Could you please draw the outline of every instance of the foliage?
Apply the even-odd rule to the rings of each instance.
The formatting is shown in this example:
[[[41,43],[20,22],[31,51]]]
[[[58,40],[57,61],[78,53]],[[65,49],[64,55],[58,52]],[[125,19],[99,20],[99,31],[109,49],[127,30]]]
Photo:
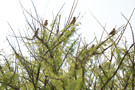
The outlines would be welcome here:
[[[6,89],[23,90],[79,90],[102,89],[100,90],[111,89],[134,89],[135,77],[135,44],[134,39],[132,44],[128,48],[125,42],[123,46],[123,44],[119,42],[124,38],[122,38],[127,26],[130,25],[130,19],[125,19],[127,20],[127,24],[118,29],[119,32],[112,35],[108,35],[104,40],[97,41],[95,44],[96,37],[91,43],[87,43],[82,40],[78,34],[78,38],[74,38],[78,29],[79,22],[71,23],[67,22],[63,29],[59,29],[60,25],[61,15],[58,13],[55,18],[51,25],[51,29],[50,30],[46,24],[46,26],[37,18],[31,16],[33,20],[37,25],[33,26],[27,22],[29,26],[28,28],[33,31],[32,35],[35,35],[32,39],[28,34],[24,37],[20,34],[21,39],[17,37],[13,30],[14,35],[18,46],[17,50],[8,37],[7,40],[13,51],[12,55],[6,56],[1,52],[1,57],[2,55],[5,64],[1,64],[0,71],[0,90]],[[23,42],[23,48],[22,46],[19,42]],[[71,18],[68,21],[72,22]],[[69,17],[73,17],[72,16],[71,13]],[[36,31],[38,31],[37,36]],[[134,38],[134,35],[132,33],[133,37]]]

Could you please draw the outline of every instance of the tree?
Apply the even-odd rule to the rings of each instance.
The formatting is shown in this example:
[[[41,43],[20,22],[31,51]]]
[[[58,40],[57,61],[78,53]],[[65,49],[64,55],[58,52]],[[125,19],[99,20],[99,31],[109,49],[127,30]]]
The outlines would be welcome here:
[[[30,37],[28,33],[24,37],[20,32],[20,37],[17,36],[12,28],[11,29],[13,32],[17,45],[16,49],[7,36],[7,40],[13,51],[12,55],[6,56],[1,52],[1,56],[3,56],[4,64],[1,65],[0,70],[0,76],[1,74],[0,81],[1,85],[0,90],[4,89],[25,90],[29,89],[40,90],[80,90],[99,89],[103,90],[108,89],[134,89],[135,65],[134,56],[135,45],[134,38],[133,34],[133,42],[128,48],[125,40],[124,44],[122,44],[123,36],[125,30],[128,25],[131,27],[132,32],[133,32],[132,27],[130,20],[132,16],[128,19],[123,15],[123,17],[127,20],[127,24],[119,28],[116,33],[112,35],[108,35],[104,40],[100,39],[100,42],[94,38],[92,42],[88,43],[83,41],[79,34],[77,38],[73,38],[76,34],[79,24],[76,20],[76,17],[73,17],[71,13],[67,22],[63,29],[58,28],[60,27],[61,15],[58,13],[53,21],[51,25],[51,29],[49,29],[47,25],[48,23],[44,25],[39,19],[33,16],[25,9],[24,9],[32,18],[37,25],[32,26],[26,17],[29,27],[27,28],[33,30]],[[19,43],[23,41],[23,45]]]

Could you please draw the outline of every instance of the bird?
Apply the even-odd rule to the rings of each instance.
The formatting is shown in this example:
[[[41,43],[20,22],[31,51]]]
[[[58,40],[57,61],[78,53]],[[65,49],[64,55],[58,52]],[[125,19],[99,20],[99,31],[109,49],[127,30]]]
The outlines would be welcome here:
[[[38,36],[39,27],[38,29],[37,27],[37,31],[36,29],[35,33],[32,38],[33,39]]]
[[[48,20],[45,20],[44,25],[44,27],[48,25]]]
[[[96,46],[93,44],[92,43],[91,48],[94,48]]]
[[[74,16],[70,24],[75,24],[76,20],[76,16],[75,18]]]
[[[113,28],[111,32],[108,34],[113,36],[116,32],[115,28]]]
[[[4,73],[2,69],[2,66],[0,64],[0,70],[3,74]]]

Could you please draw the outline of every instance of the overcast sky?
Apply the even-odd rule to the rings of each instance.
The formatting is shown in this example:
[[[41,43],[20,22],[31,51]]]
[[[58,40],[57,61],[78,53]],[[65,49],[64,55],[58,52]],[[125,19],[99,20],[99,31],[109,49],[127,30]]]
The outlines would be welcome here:
[[[123,13],[128,19],[132,11],[135,7],[135,0],[77,0],[79,1],[75,12],[74,15],[74,16],[78,16],[80,12],[83,17],[81,20],[81,24],[82,22],[81,28],[79,32],[83,34],[81,35],[85,37],[88,39],[93,40],[90,38],[93,38],[95,32],[97,36],[101,35],[103,29],[101,27],[90,14],[89,10],[94,14],[101,23],[103,25],[107,24],[106,25],[106,28],[108,32],[116,25],[119,27],[127,22],[125,20],[120,13]],[[0,43],[4,43],[0,45],[0,48],[2,48],[6,39],[5,37],[9,34],[11,34],[10,29],[7,23],[8,21],[16,32],[18,29],[22,30],[26,28],[24,26],[26,25],[24,16],[23,15],[22,10],[19,4],[19,0],[4,0],[0,0],[0,29],[1,27],[0,32]],[[50,20],[49,21],[49,24],[51,21],[53,16],[52,13],[53,11],[54,15],[57,13],[64,3],[66,4],[62,10],[63,20],[67,17],[71,8],[73,1],[74,0],[33,0],[37,9],[38,12],[41,17],[41,18]],[[28,11],[33,8],[30,0],[20,0],[22,3],[22,4]],[[134,14],[132,22],[135,24],[135,14]],[[135,27],[133,27],[134,29],[135,31]]]

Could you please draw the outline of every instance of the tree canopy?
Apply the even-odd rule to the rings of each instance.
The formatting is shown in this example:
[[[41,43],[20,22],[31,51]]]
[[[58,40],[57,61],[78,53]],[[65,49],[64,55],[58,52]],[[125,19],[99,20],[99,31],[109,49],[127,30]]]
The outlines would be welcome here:
[[[14,37],[16,41],[16,45],[15,46],[7,36],[7,41],[11,48],[13,53],[9,55],[4,54],[1,50],[0,54],[3,59],[4,63],[1,63],[0,68],[0,90],[6,89],[17,90],[76,90],[104,90],[121,89],[123,90],[130,89],[134,90],[135,84],[135,49],[134,32],[132,28],[132,23],[131,25],[130,20],[133,14],[135,9],[133,11],[129,19],[123,16],[127,21],[125,25],[120,26],[116,31],[115,27],[108,35],[108,36],[103,38],[102,35],[100,41],[95,37],[92,42],[87,42],[80,37],[82,36],[77,34],[78,28],[81,24],[77,21],[78,17],[73,16],[74,9],[70,14],[69,17],[64,27],[61,30],[61,19],[62,15],[58,13],[50,25],[51,28],[49,28],[48,20],[41,20],[37,17],[32,16],[26,9],[22,7],[25,12],[32,17],[32,23],[26,18],[28,26],[24,37],[20,32],[19,38],[15,33],[11,26],[11,28]],[[127,47],[127,40],[122,37],[126,29],[129,25],[132,32],[132,43]],[[76,7],[74,3],[72,8],[73,9]]]

